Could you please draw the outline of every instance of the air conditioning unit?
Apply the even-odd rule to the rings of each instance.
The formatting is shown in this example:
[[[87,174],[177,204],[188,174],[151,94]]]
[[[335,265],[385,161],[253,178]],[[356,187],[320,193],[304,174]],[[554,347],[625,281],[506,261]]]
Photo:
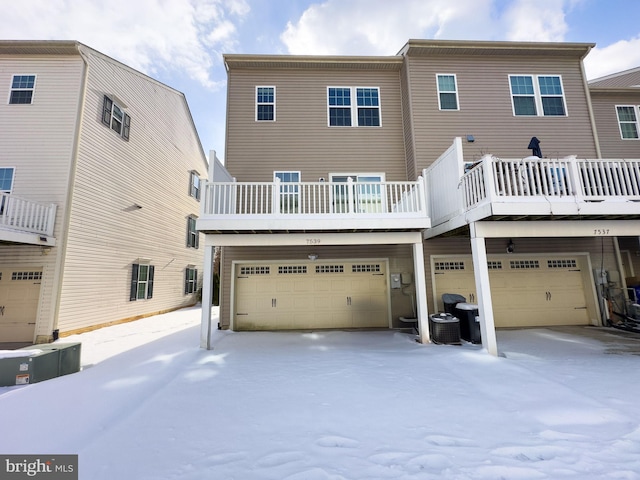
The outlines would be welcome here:
[[[0,355],[0,386],[24,385],[39,382],[67,374],[79,372],[81,363],[81,343],[53,343],[49,344],[34,345]]]

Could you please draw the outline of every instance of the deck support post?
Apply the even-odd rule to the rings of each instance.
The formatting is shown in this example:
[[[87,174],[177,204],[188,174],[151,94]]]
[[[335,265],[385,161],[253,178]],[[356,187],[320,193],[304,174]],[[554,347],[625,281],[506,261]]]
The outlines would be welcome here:
[[[211,323],[211,311],[213,292],[213,266],[214,246],[210,245],[205,245],[204,258],[204,269],[203,276],[202,297],[201,320],[200,347],[208,350],[212,350],[211,341],[212,326]]]
[[[428,322],[428,316],[427,293],[425,271],[423,245],[422,238],[420,241],[413,244],[413,251],[415,279],[416,298],[417,312],[416,310],[419,328],[419,342],[425,344],[430,343],[429,327]]]
[[[482,346],[491,355],[497,356],[498,352],[492,301],[486,250],[485,237],[476,237],[475,223],[470,224],[472,257],[473,261],[476,291],[478,298],[478,304],[482,342]]]

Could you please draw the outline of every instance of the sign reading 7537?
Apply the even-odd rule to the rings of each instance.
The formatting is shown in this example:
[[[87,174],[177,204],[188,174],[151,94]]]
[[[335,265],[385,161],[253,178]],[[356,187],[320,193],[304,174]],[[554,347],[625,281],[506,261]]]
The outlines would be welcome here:
[[[609,235],[610,229],[606,228],[602,228],[604,229],[595,229],[593,230],[593,234],[596,236],[600,236]]]

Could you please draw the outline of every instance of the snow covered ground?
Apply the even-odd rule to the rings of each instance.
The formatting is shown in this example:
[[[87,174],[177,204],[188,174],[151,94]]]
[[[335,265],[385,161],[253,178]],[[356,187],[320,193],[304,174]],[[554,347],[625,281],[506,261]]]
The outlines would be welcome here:
[[[60,343],[82,341],[82,372],[27,386],[0,388],[0,454],[78,454],[81,480],[258,479],[291,480],[386,479],[640,479],[640,355],[613,353],[601,341],[546,329],[499,331],[498,342],[502,357],[491,357],[475,345],[443,346],[417,344],[411,335],[394,332],[236,333],[215,331],[213,351],[198,349],[200,308],[192,308],[61,339]]]

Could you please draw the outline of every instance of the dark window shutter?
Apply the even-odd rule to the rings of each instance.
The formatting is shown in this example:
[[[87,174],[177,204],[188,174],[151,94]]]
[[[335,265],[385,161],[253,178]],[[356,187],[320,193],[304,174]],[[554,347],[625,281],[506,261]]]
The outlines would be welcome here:
[[[111,123],[111,118],[113,105],[113,101],[105,95],[104,97],[103,104],[102,123],[110,127]]]
[[[123,129],[122,136],[125,140],[129,141],[129,136],[131,120],[129,115],[125,114],[124,113],[123,125]]]
[[[196,269],[194,269],[194,277],[193,292],[197,292],[198,288],[198,270]]]
[[[139,265],[137,264],[133,264],[130,294],[130,301],[135,301],[137,298],[137,289],[138,279]]]
[[[199,233],[196,229],[195,231],[195,245],[194,245],[197,250],[199,247]],[[195,224],[194,227],[195,229]]]
[[[185,278],[184,289],[184,293],[187,294],[189,293],[189,268],[186,268],[185,271]]]
[[[149,268],[148,273],[149,279],[148,277],[147,297],[148,299],[153,297],[153,288],[154,270],[154,266],[150,265]]]
[[[186,241],[186,245],[187,247],[191,247],[191,217],[187,217],[187,222]]]

